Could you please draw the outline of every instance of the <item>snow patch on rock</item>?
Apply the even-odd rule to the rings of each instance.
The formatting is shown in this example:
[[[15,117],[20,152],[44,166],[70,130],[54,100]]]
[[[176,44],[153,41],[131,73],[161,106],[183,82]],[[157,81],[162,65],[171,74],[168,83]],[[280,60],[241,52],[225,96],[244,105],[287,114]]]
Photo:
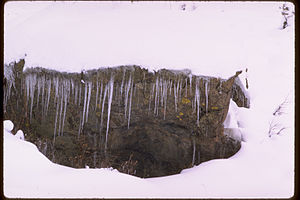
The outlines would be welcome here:
[[[22,130],[18,130],[16,134],[15,135],[18,139],[25,140],[24,134]]]
[[[5,129],[6,131],[11,132],[13,130],[14,124],[11,122],[13,121],[7,120],[6,119],[3,123],[4,127],[4,131]]]

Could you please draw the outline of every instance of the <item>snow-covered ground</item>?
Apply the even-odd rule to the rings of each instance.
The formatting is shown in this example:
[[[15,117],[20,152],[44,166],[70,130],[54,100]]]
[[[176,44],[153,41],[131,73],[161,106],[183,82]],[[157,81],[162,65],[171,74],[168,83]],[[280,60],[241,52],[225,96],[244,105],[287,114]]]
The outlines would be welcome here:
[[[152,70],[162,68],[177,69],[190,68],[194,74],[210,75],[227,78],[239,70],[244,70],[240,77],[244,85],[246,76],[249,82],[248,92],[251,98],[251,109],[239,108],[232,101],[230,105],[231,119],[236,119],[227,124],[240,129],[244,139],[241,150],[231,158],[208,161],[190,169],[183,170],[180,174],[166,177],[143,179],[123,174],[111,169],[75,169],[55,164],[50,161],[37,150],[36,146],[21,139],[21,131],[16,138],[10,132],[12,124],[4,122],[4,194],[8,197],[165,197],[225,197],[291,197],[294,193],[294,62],[295,58],[294,47],[294,17],[289,18],[289,26],[282,30],[283,17],[279,8],[283,3],[274,2],[262,3],[198,3],[194,2],[186,3],[186,10],[181,10],[182,2],[133,2],[77,2],[7,2],[4,11],[4,54],[5,64],[25,57],[26,67],[40,66],[63,71],[80,71],[84,69],[131,64],[141,65]],[[283,114],[272,115],[280,104],[286,100],[281,109]],[[275,128],[269,137],[270,123]],[[293,4],[286,4],[293,10]],[[279,135],[275,133],[284,128]]]

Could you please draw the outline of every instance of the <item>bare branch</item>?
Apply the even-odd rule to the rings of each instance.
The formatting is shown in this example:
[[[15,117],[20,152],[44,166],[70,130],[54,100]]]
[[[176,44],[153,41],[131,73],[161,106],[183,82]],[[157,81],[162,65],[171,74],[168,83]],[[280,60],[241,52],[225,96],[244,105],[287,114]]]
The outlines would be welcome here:
[[[269,124],[269,129],[268,133],[269,137],[270,137],[275,134],[279,135],[282,131],[286,129],[288,127],[283,127],[283,125],[278,122],[274,122],[274,118]]]
[[[288,94],[282,103],[281,103],[273,113],[274,116],[279,115],[286,114],[286,112],[284,111],[289,103],[290,103],[288,100],[288,96],[289,96]]]

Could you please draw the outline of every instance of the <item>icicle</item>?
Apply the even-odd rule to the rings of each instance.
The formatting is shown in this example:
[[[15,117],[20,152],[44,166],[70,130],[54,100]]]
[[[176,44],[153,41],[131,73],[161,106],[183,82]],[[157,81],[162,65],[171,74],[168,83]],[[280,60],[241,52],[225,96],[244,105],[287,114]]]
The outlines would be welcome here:
[[[151,107],[151,103],[153,98],[155,88],[155,84],[152,84],[152,90],[150,92],[149,105],[149,110],[148,110],[150,114]]]
[[[125,87],[125,120],[127,117],[127,111],[128,99],[129,93],[131,82],[131,73],[129,79],[129,80],[126,86]]]
[[[77,98],[78,92],[78,88],[77,83],[74,87],[74,94],[73,92],[74,96],[74,104],[77,105]]]
[[[13,71],[14,65],[10,64],[11,65],[4,65],[4,77],[6,80],[6,86],[4,90],[4,99],[3,104],[4,112],[6,112],[6,106],[11,94],[11,88],[14,87],[15,89],[15,79]],[[29,93],[29,91],[27,94],[27,98]],[[29,84],[26,85],[29,86]],[[28,98],[27,101],[28,103]]]
[[[54,85],[55,87],[55,97],[54,101],[58,100],[59,85],[59,78],[57,77],[52,81],[56,84]]]
[[[161,90],[159,78],[157,78],[156,81],[156,85],[155,100],[155,108],[154,112],[157,116],[159,113],[159,104],[161,96]]]
[[[208,79],[205,83],[205,89],[206,103],[206,114],[208,111],[208,98],[209,90],[208,83]]]
[[[129,128],[131,114],[131,112],[132,98],[133,84],[133,80],[131,86],[130,99],[129,104],[128,119],[128,130]]]
[[[125,73],[126,71],[127,70],[123,69],[123,76],[120,89],[120,94],[122,100],[123,89],[125,77]]]
[[[61,135],[63,135],[64,125],[66,113],[67,106],[67,102],[69,98],[70,93],[70,89],[69,86],[70,88],[69,82],[67,82],[65,87],[64,98],[64,104],[65,102],[64,106],[64,110],[63,119],[62,128]]]
[[[44,110],[45,103],[44,105],[45,102],[44,97],[45,89],[45,85],[46,79],[45,81],[45,76],[43,76],[42,79],[42,110]]]
[[[196,96],[197,92],[197,83],[196,81],[195,88],[195,92],[193,106],[193,113],[197,112],[196,111],[197,99],[197,94]]]
[[[169,95],[171,95],[172,91],[172,87],[173,83],[174,82],[170,81],[170,88]]]
[[[101,80],[100,94],[99,99],[99,106],[100,108],[102,98],[103,88],[103,81]]]
[[[181,93],[182,93],[182,79],[180,79],[180,83],[179,83],[179,93],[178,93],[178,97],[179,97],[178,102],[180,102],[181,101]],[[178,86],[177,86],[178,87]],[[178,89],[178,88],[177,89]]]
[[[25,83],[26,87],[26,91],[27,101],[27,105],[28,105],[30,94],[30,76],[32,75],[29,75],[27,76],[26,77]]]
[[[50,98],[51,92],[51,81],[50,78],[47,82],[47,87],[48,85],[47,92],[48,90],[47,99],[46,108],[45,112],[45,116],[46,116],[48,111]]]
[[[156,86],[157,92],[157,101],[156,112],[157,117],[159,113],[159,104],[161,96],[160,93],[160,86],[158,78],[157,80],[157,86],[156,84],[157,88]]]
[[[101,133],[103,126],[103,117],[105,102],[106,96],[108,88],[108,84],[106,84],[103,97],[102,106],[101,115],[100,130],[100,135],[101,137]]]
[[[79,87],[79,94],[78,103],[80,107],[81,104],[81,96],[82,84],[80,82]]]
[[[180,82],[180,78],[177,83],[176,92],[177,94],[177,98],[178,98],[179,97],[180,93],[179,95]],[[177,100],[178,103],[178,99]]]
[[[163,96],[163,82],[161,78],[160,77],[159,85],[160,89],[161,103],[162,108],[163,106],[164,101]]]
[[[71,90],[69,96],[71,93],[71,91],[73,95],[74,93],[74,91],[75,87],[73,79],[71,79]]]
[[[189,74],[190,88],[190,95],[192,95],[192,74]]]
[[[97,108],[98,94],[99,90],[99,84],[98,79],[98,75],[97,73],[97,77],[96,88],[96,94],[95,107],[95,111]]]
[[[37,107],[37,111],[38,110],[39,100],[40,92],[42,85],[41,80],[42,79],[38,78],[37,85],[37,105],[36,103]]]
[[[109,80],[109,86],[108,101],[108,110],[107,125],[106,134],[105,147],[105,151],[107,148],[107,143],[108,137],[109,125],[110,119],[111,107],[113,94],[114,78],[112,75],[110,82]]]
[[[88,85],[89,84],[85,83],[85,90],[84,99],[83,112],[82,123],[82,127],[83,127],[85,120],[86,110],[87,96],[87,87]]]
[[[199,124],[200,110],[200,94],[199,83],[199,79],[196,79],[196,83],[195,96],[195,102],[194,106],[195,104],[195,110],[197,105],[197,125],[199,128]]]
[[[159,100],[158,94],[159,96],[159,86],[158,77],[156,80],[155,89],[156,87],[155,94],[155,100],[154,104],[155,102],[154,109],[154,114],[156,114],[157,113],[158,115],[158,110],[157,112],[158,108],[158,104]]]
[[[162,98],[164,99],[164,119],[165,121],[166,112],[167,100],[168,90],[167,92],[168,88],[168,82],[165,80],[163,84],[163,94]]]
[[[59,106],[59,102],[57,99],[56,108],[56,115],[55,120],[54,135],[53,142],[55,142],[56,132],[57,124],[58,114]]]
[[[61,135],[63,135],[64,125],[66,113],[67,104],[67,100],[65,97],[64,104],[65,102],[64,107],[64,112],[63,117],[62,128]]]
[[[185,97],[187,97],[187,77],[185,80]]]
[[[61,86],[61,95],[60,93],[61,97],[60,109],[59,122],[58,136],[62,135],[61,134],[61,125],[62,119],[63,105],[64,90],[63,86]]]
[[[29,76],[30,78],[29,82],[30,94],[31,103],[30,110],[30,122],[32,118],[32,110],[33,106],[34,96],[36,81],[36,74],[31,75]]]
[[[88,82],[88,88],[89,86],[88,94],[88,98],[86,112],[86,123],[88,120],[89,107],[91,95],[92,83],[93,82]]]
[[[176,87],[175,82],[174,83],[174,92],[175,106],[175,112],[177,112],[177,107],[178,93],[179,84],[179,80],[178,79],[178,83]]]
[[[193,138],[193,151],[192,162],[192,166],[194,166],[195,160],[195,152],[196,150],[195,141]]]

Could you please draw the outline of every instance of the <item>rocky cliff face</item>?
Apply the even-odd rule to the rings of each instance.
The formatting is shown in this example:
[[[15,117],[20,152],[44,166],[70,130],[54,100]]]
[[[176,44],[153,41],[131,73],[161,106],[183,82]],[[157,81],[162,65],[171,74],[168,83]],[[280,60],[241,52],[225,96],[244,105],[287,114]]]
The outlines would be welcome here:
[[[227,80],[211,77],[192,75],[188,70],[182,71],[172,71],[163,69],[155,73],[151,73],[137,66],[124,66],[113,68],[103,68],[82,73],[63,73],[41,68],[28,69],[23,72],[24,60],[5,66],[4,87],[4,118],[12,120],[15,125],[15,131],[21,129],[27,134],[26,138],[36,144],[42,153],[56,163],[74,167],[83,167],[87,165],[91,167],[113,167],[122,172],[142,177],[152,177],[168,175],[179,173],[181,170],[211,159],[230,157],[240,149],[240,142],[225,136],[223,123],[227,115],[230,97],[240,106],[249,107],[249,100],[243,92],[242,86],[237,81],[240,71]]]

